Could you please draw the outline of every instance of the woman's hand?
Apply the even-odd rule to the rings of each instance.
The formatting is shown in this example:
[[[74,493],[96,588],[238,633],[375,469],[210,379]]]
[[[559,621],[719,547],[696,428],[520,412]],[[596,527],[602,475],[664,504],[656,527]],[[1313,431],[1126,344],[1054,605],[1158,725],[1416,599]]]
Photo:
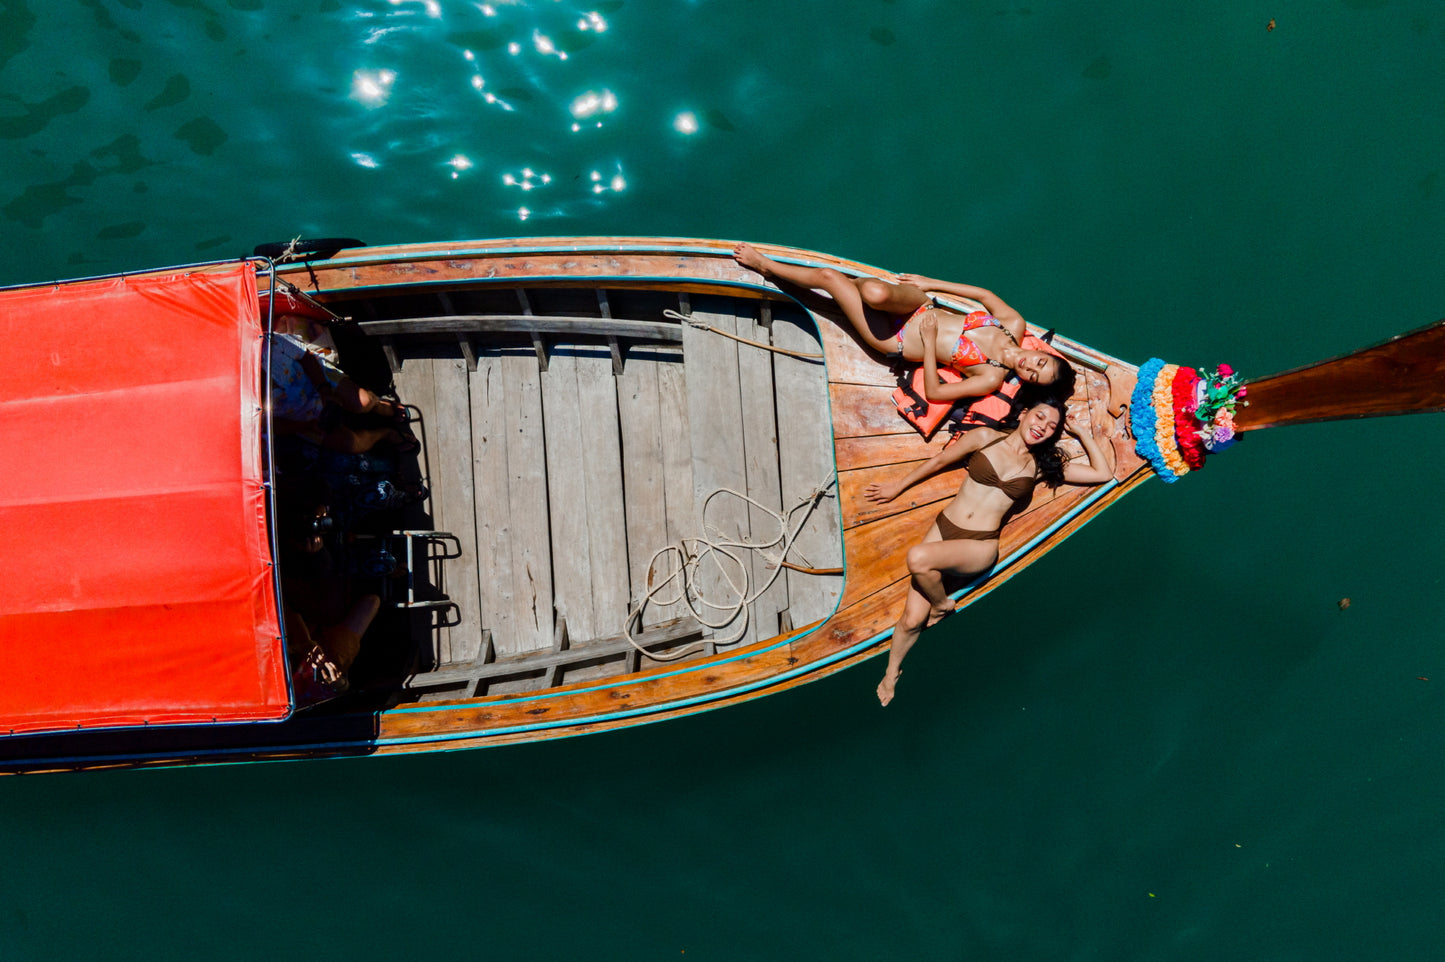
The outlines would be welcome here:
[[[939,282],[935,279],[921,275],[909,273],[901,273],[897,275],[900,283],[914,286],[922,290],[936,289],[936,286]]]
[[[879,504],[888,503],[897,497],[904,488],[900,483],[881,483],[875,482],[870,484],[865,488],[864,495],[867,500]]]
[[[1076,438],[1086,435],[1092,436],[1093,430],[1091,418],[1087,405],[1080,407],[1071,408],[1064,422],[1064,430],[1070,435]]]
[[[936,339],[937,335],[937,320],[933,311],[928,311],[923,314],[919,321],[919,329],[922,340],[926,346],[931,346]]]

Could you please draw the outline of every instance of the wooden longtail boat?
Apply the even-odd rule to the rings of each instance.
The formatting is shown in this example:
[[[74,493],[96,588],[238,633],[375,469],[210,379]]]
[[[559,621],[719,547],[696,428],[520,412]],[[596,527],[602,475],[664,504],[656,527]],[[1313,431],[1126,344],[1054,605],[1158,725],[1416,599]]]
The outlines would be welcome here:
[[[736,704],[823,677],[885,651],[908,585],[902,558],[960,482],[952,473],[932,478],[884,506],[862,497],[870,481],[897,476],[937,451],[895,412],[895,372],[857,344],[826,296],[779,288],[733,262],[729,242],[673,239],[561,238],[329,250],[276,263],[260,259],[0,291],[0,335],[18,348],[0,376],[0,447],[34,455],[0,473],[0,520],[30,536],[8,555],[0,603],[0,655],[11,690],[0,698],[0,769],[9,773],[451,750],[604,731]],[[270,448],[263,430],[268,306],[318,305],[346,320],[332,325],[348,374],[376,391],[395,386],[421,443],[414,468],[430,497],[391,516],[376,538],[405,560],[405,578],[385,578],[386,605],[366,637],[346,695],[305,706],[285,659]],[[1061,336],[1051,342],[1080,372],[1073,403],[1087,406],[1113,472],[1105,485],[1040,490],[1006,525],[995,569],[958,590],[964,605],[987,595],[1157,471],[1130,435],[1130,403],[1141,369]],[[1250,406],[1234,410],[1237,431],[1299,421],[1445,408],[1445,327],[1437,325],[1366,352],[1249,384]],[[823,254],[763,245],[769,257],[862,275],[886,272]],[[697,599],[665,580],[689,556]]]

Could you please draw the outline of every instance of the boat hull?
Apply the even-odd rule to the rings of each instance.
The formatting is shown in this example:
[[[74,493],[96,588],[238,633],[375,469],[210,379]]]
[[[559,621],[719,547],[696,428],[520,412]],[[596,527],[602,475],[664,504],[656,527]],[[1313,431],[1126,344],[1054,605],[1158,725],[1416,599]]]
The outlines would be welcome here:
[[[843,574],[837,604],[825,618],[676,664],[645,664],[619,675],[526,691],[453,696],[444,691],[419,700],[403,689],[358,693],[345,703],[299,713],[286,723],[184,731],[137,731],[8,739],[4,771],[32,771],[213,763],[465,749],[607,731],[725,707],[828,676],[885,651],[909,585],[902,552],[920,539],[958,483],[957,475],[933,479],[886,506],[873,505],[861,494],[870,482],[904,473],[937,450],[942,441],[926,442],[897,415],[890,401],[895,374],[855,342],[828,299],[807,291],[782,291],[732,260],[730,242],[644,238],[560,238],[487,241],[342,250],[329,260],[278,266],[278,275],[343,315],[362,301],[389,293],[436,293],[479,287],[539,286],[632,288],[690,297],[717,294],[799,306],[815,319],[825,364]],[[958,590],[963,608],[1017,575],[1153,473],[1134,453],[1117,399],[1129,396],[1135,367],[1061,337],[1054,342],[1082,374],[1074,402],[1087,404],[1114,473],[1108,484],[1045,491],[1005,527],[999,562],[992,571]],[[769,256],[855,274],[887,275],[874,267],[809,251],[759,245]]]

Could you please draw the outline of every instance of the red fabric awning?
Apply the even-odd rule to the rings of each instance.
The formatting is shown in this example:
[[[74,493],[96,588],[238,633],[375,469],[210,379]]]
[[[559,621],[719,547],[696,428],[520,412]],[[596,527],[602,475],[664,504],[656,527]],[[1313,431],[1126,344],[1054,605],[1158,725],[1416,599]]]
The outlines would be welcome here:
[[[254,270],[248,263],[0,292],[0,734],[162,724],[273,720],[287,716],[289,699],[272,578],[261,461],[260,379],[263,344]]]

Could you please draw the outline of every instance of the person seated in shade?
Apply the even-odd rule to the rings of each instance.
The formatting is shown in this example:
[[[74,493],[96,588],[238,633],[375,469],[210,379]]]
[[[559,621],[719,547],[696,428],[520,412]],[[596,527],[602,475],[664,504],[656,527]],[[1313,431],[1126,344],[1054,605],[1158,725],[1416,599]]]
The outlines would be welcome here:
[[[972,430],[896,482],[869,484],[864,497],[875,503],[888,503],[909,487],[947,467],[962,463],[966,471],[954,499],[938,514],[921,542],[908,550],[906,560],[912,583],[900,617],[894,629],[887,668],[876,692],[884,707],[893,699],[903,660],[923,630],[955,610],[956,604],[943,584],[946,575],[968,578],[987,572],[998,558],[1000,534],[1005,517],[1028,502],[1039,480],[1053,488],[1061,484],[1099,484],[1112,477],[1099,443],[1094,439],[1086,409],[1065,416],[1065,405],[1053,395],[1025,402],[1015,426],[1003,431],[980,427]],[[1056,445],[1062,430],[1079,439],[1087,457],[1087,464],[1067,463]]]
[[[923,364],[926,373],[924,387],[927,400],[940,401],[987,395],[997,389],[1011,372],[1025,383],[1051,386],[1061,398],[1073,394],[1074,371],[1066,361],[1052,353],[1020,347],[1027,328],[1021,315],[991,291],[976,286],[946,282],[914,274],[899,274],[899,284],[872,277],[852,278],[836,270],[787,264],[768,258],[749,244],[741,243],[732,254],[740,264],[767,277],[811,289],[820,289],[832,296],[864,345],[887,357]],[[986,309],[966,314],[936,306],[925,290],[973,299]],[[879,336],[870,322],[870,311],[892,317],[892,336]],[[950,384],[937,377],[938,366],[950,366],[964,377]]]
[[[348,674],[360,651],[362,639],[380,609],[381,599],[376,594],[366,594],[355,599],[340,618],[313,631],[311,624],[288,606],[284,610],[288,659],[293,671],[293,685],[306,688],[303,701],[320,700],[331,695],[344,693],[349,687]]]
[[[323,324],[305,316],[286,314],[275,319],[270,364],[273,423],[278,435],[295,435],[336,451],[353,454],[366,452],[379,443],[390,443],[403,453],[414,449],[415,441],[404,429],[407,413],[399,402],[383,398],[353,382],[340,368],[335,348]],[[345,415],[369,415],[371,423],[352,424],[343,419]]]
[[[380,608],[381,598],[373,593],[355,595],[344,572],[340,570],[332,551],[345,537],[331,513],[331,493],[325,482],[313,476],[282,478],[277,487],[277,529],[281,583],[288,658],[298,692],[306,692],[305,700],[317,700],[346,690],[347,674],[361,649],[361,640]]]

